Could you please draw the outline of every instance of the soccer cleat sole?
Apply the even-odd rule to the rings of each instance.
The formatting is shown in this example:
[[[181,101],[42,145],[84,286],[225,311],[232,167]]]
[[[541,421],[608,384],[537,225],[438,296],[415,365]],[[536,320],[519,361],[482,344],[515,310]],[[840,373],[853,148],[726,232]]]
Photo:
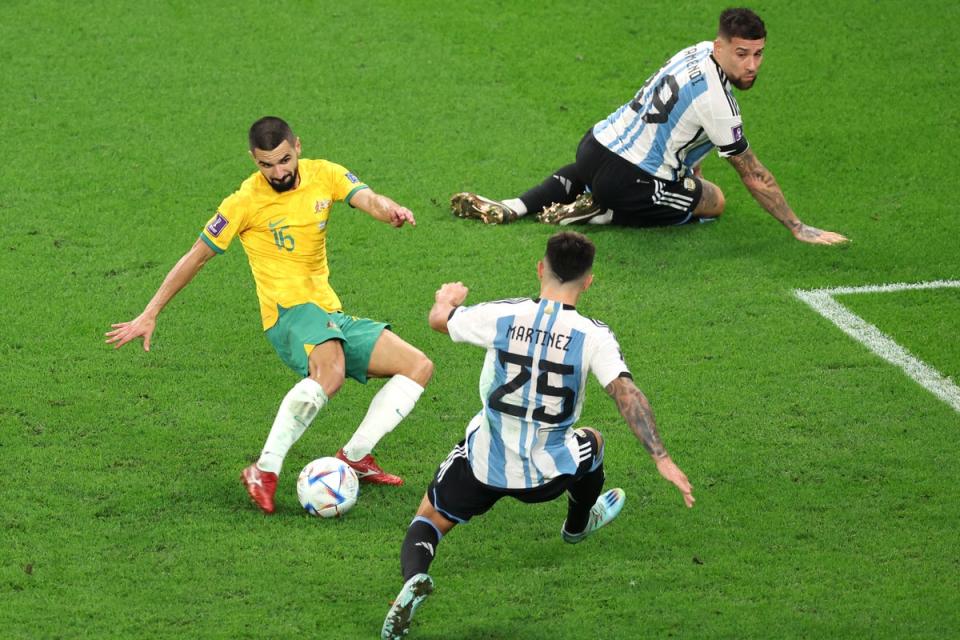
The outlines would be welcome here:
[[[476,219],[480,220],[485,224],[506,224],[517,219],[516,213],[503,204],[473,193],[461,192],[453,195],[450,200],[451,210],[454,215],[461,218]]]
[[[605,212],[594,204],[592,197],[589,193],[583,193],[572,203],[554,203],[543,209],[536,217],[537,221],[548,224],[567,225],[584,223]]]
[[[566,532],[565,524],[561,528],[561,538],[569,544],[577,544],[598,530],[609,524],[619,515],[625,502],[625,492],[619,488],[614,488],[600,495],[591,510],[586,529],[582,533],[574,534]]]
[[[381,632],[381,640],[400,640],[407,634],[416,610],[429,595],[433,592],[434,586],[432,579],[428,574],[422,573],[410,578],[404,585],[387,614]]]

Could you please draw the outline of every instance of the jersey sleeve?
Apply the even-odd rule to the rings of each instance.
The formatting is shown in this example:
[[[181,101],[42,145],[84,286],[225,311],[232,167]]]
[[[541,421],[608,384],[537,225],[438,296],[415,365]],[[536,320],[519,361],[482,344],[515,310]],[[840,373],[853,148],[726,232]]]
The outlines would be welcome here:
[[[200,238],[217,253],[224,253],[234,238],[244,227],[248,213],[249,207],[247,203],[248,199],[242,196],[240,192],[236,192],[224,200],[218,208],[215,214],[206,224],[200,234]]]
[[[611,330],[607,329],[597,334],[596,344],[592,352],[589,364],[590,369],[601,385],[605,388],[614,380],[622,375],[633,378],[623,357],[618,341]]]
[[[487,304],[481,304],[472,306],[463,306],[455,308],[447,322],[447,329],[451,339],[455,342],[467,343],[486,348],[492,347],[496,336],[496,315],[493,305]]]
[[[710,140],[717,148],[719,156],[724,158],[738,155],[746,151],[749,145],[743,133],[743,125],[738,104],[732,94],[719,84],[710,88],[710,98],[702,105],[701,120],[705,131]]]
[[[360,190],[370,188],[354,174],[343,166],[332,162],[327,162],[325,168],[331,192],[335,200],[339,201],[343,201],[349,204],[353,196]]]

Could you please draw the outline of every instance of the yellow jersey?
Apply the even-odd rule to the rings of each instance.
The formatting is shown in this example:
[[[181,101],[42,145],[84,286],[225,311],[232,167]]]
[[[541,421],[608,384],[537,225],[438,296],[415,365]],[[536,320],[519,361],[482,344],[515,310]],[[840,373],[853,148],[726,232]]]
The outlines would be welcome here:
[[[278,306],[286,308],[311,302],[330,312],[341,310],[341,303],[328,281],[329,272],[326,251],[326,232],[331,204],[336,201],[349,202],[355,192],[368,187],[343,166],[323,160],[301,159],[298,164],[300,183],[298,187],[282,193],[277,193],[259,171],[244,181],[238,190],[223,200],[215,215],[208,222],[199,236],[216,252],[223,253],[235,237],[239,236],[255,280],[264,330],[273,326],[279,317]]]

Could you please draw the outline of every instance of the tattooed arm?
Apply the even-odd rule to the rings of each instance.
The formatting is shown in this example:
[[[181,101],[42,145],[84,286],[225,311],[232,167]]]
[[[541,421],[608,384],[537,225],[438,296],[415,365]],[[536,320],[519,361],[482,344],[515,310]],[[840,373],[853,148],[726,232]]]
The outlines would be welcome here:
[[[657,430],[652,410],[646,397],[628,377],[620,376],[606,386],[606,391],[615,401],[621,414],[645,449],[653,458],[658,470],[663,477],[673,483],[682,493],[687,507],[692,507],[695,500],[692,494],[692,487],[687,477],[671,459],[664,446]]]
[[[744,184],[760,205],[769,213],[791,231],[796,239],[813,244],[836,244],[846,242],[847,238],[840,234],[811,227],[801,222],[786,201],[782,191],[773,175],[757,158],[749,147],[744,153],[727,158],[738,172]]]

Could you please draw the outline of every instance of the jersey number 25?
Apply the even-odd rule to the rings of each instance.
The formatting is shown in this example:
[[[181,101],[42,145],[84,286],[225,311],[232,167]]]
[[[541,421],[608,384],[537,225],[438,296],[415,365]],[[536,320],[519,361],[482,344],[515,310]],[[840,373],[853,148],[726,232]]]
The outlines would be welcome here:
[[[550,424],[561,423],[571,416],[575,407],[575,391],[569,388],[549,385],[549,373],[568,375],[574,373],[574,366],[545,360],[538,361],[537,367],[540,372],[537,377],[536,390],[538,395],[561,398],[561,411],[556,414],[547,413],[545,406],[532,406],[511,404],[505,401],[504,397],[525,386],[532,379],[532,369],[534,362],[531,356],[516,354],[501,350],[497,351],[500,364],[506,368],[507,364],[519,365],[519,371],[515,376],[493,391],[488,400],[488,406],[492,409],[515,417],[526,418]]]

